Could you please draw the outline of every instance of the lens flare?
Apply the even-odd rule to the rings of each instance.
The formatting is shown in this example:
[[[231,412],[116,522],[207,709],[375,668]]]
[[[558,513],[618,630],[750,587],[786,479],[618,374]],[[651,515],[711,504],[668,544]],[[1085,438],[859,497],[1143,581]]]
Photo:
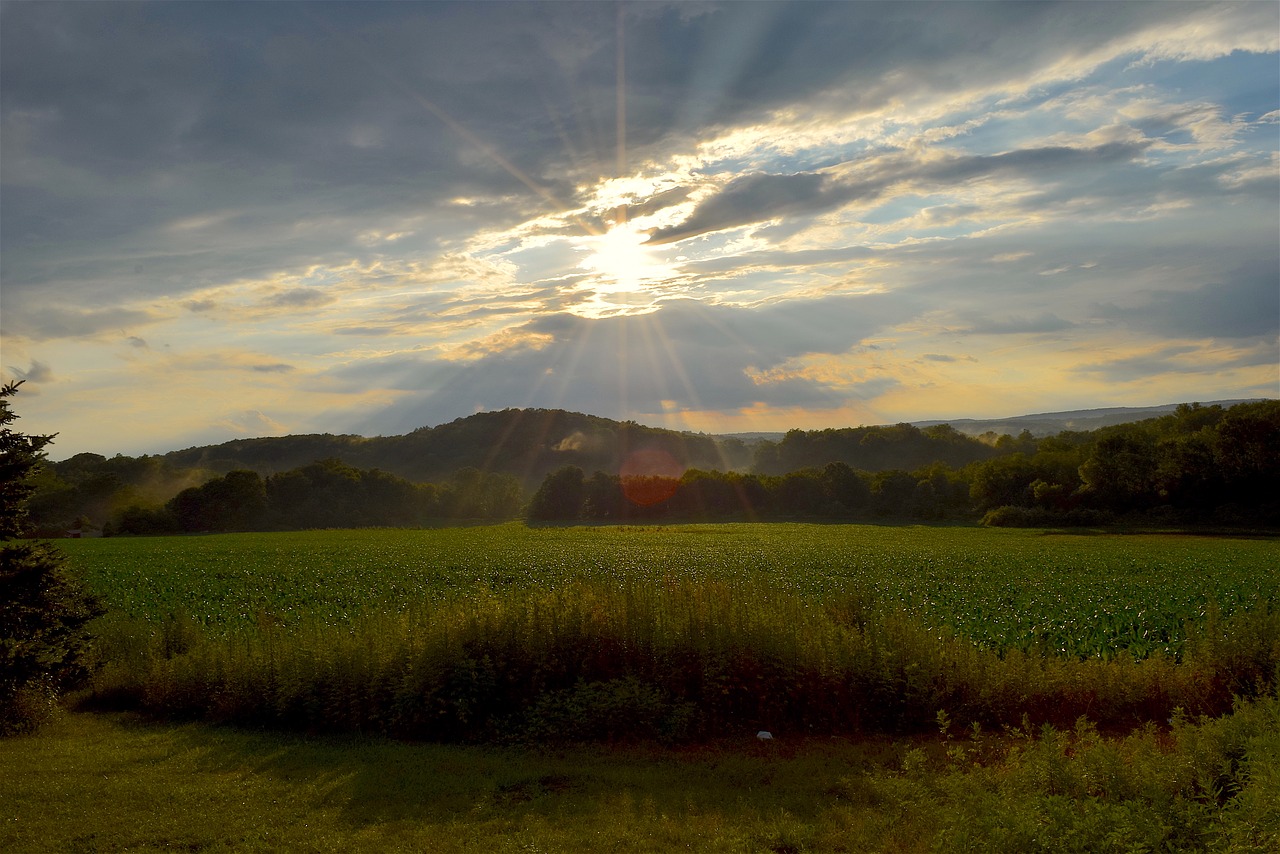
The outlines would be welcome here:
[[[642,449],[630,453],[623,462],[619,473],[623,494],[631,503],[645,507],[655,505],[672,497],[675,493],[684,468],[669,452],[659,449]]]

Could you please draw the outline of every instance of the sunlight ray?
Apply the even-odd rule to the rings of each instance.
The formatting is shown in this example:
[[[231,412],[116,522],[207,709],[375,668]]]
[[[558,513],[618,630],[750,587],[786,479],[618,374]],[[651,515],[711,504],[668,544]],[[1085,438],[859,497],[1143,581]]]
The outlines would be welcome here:
[[[573,209],[559,200],[552,192],[533,179],[480,136],[391,72],[362,44],[352,36],[336,28],[308,8],[307,12],[317,24],[326,30],[340,43],[345,45],[351,53],[387,84],[391,85],[474,147],[487,158],[513,177],[559,213],[568,215],[588,234],[597,234],[600,230],[583,219],[572,213]]]
[[[620,1],[617,5],[616,26],[616,66],[617,70],[616,95],[616,171],[619,178],[627,173],[627,136],[626,113],[624,4]],[[627,205],[621,204],[617,207],[616,224],[621,227],[626,224],[628,215]]]

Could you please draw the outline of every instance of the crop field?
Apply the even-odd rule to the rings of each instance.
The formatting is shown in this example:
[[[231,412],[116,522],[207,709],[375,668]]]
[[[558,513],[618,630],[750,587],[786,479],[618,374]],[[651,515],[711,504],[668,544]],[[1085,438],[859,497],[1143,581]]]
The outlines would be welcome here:
[[[1280,601],[1280,545],[1274,539],[1214,537],[1167,534],[1102,535],[974,528],[760,524],[629,527],[533,528],[515,525],[427,530],[354,530],[66,541],[62,545],[77,573],[119,613],[152,621],[180,613],[219,633],[262,622],[340,624],[365,614],[407,611],[475,596],[536,589],[549,590],[580,582],[626,590],[714,581],[731,595],[790,597],[815,605],[850,599],[910,613],[930,627],[946,627],[986,648],[1105,658],[1123,652],[1141,658],[1157,652],[1179,657],[1190,625],[1203,623],[1210,615],[1272,607]]]

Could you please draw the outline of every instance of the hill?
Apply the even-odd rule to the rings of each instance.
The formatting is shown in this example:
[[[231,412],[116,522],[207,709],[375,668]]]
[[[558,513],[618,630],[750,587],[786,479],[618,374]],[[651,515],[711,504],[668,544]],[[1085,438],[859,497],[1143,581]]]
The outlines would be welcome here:
[[[1013,505],[1067,512],[1101,489],[1097,484],[1136,465],[1143,470],[1127,478],[1144,487],[1134,506],[1151,504],[1148,486],[1169,504],[1195,495],[1206,508],[1231,501],[1235,489],[1252,506],[1274,491],[1260,472],[1277,431],[1276,400],[1224,408],[1216,405],[1095,410],[1022,417],[1004,422],[969,422],[968,430],[1003,423],[1024,429],[974,437],[948,424],[879,426],[788,432],[781,435],[720,436],[668,430],[560,410],[530,409],[486,412],[390,438],[324,434],[247,439],[136,458],[85,453],[45,465],[36,478],[30,516],[42,531],[94,529],[124,518],[130,507],[156,511],[194,489],[222,508],[236,488],[259,490],[268,479],[273,501],[290,494],[289,508],[276,511],[273,524],[355,524],[390,524],[389,518],[508,518],[556,472],[574,489],[585,489],[582,477],[592,478],[595,510],[612,506],[606,482],[638,476],[687,477],[686,510],[703,512],[748,504],[757,513],[814,513],[865,505],[886,513],[951,513]],[[1104,425],[1036,438],[1029,425]],[[1124,504],[1112,494],[1106,501],[1088,499],[1102,509]],[[1166,414],[1127,424],[1153,411]]]
[[[749,468],[753,458],[742,440],[662,429],[561,410],[533,409],[508,409],[477,414],[433,427],[424,427],[401,436],[365,438],[360,436],[323,434],[235,440],[217,445],[190,448],[161,455],[163,462],[179,468],[205,470],[221,474],[236,469],[248,469],[267,475],[290,470],[320,459],[335,458],[360,469],[376,468],[415,482],[442,482],[464,467],[515,475],[526,488],[535,487],[549,473],[569,464],[588,470],[617,471],[632,452],[643,451],[669,455],[680,467],[725,470]]]
[[[1183,404],[1172,403],[1146,407],[1116,407],[1022,415],[999,419],[967,419],[933,420],[911,422],[913,426],[922,428],[945,424],[966,435],[979,436],[988,433],[1018,435],[1024,430],[1039,438],[1058,434],[1065,431],[1086,432],[1109,426],[1130,423],[1173,413]],[[1223,400],[1206,402],[1203,406],[1220,406],[1225,409],[1237,404],[1256,401],[1256,399]]]

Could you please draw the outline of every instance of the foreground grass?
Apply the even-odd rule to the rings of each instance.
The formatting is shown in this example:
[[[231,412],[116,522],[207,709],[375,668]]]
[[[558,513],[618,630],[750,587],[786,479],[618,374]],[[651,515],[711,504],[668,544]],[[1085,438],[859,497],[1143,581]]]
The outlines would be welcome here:
[[[319,738],[186,724],[156,724],[121,715],[67,714],[36,735],[0,740],[0,849],[7,852],[146,851],[606,851],[813,852],[860,851],[1280,851],[1280,702],[1273,697],[1240,707],[1232,716],[1106,739],[1084,723],[1073,731],[942,734],[908,740],[826,740],[725,743],[694,749],[647,747],[548,750],[407,744],[371,738]]]

